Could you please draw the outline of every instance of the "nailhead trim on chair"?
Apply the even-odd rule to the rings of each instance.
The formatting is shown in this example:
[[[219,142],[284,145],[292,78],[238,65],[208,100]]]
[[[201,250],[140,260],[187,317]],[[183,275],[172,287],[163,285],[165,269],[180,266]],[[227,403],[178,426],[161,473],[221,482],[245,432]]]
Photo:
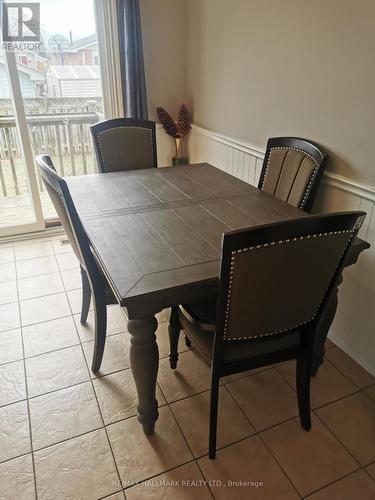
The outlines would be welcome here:
[[[303,208],[311,188],[312,183],[316,175],[318,168],[318,164],[316,160],[309,154],[302,150],[298,148],[288,147],[284,147],[278,146],[280,147],[272,147],[268,156],[267,161],[265,172],[262,183],[262,189],[264,188],[264,184],[266,179],[270,160],[271,152],[274,150],[291,150],[299,152],[303,154],[307,157],[314,163],[315,167],[311,176],[308,184],[306,187],[304,195],[302,200],[298,208]]]
[[[228,325],[230,309],[230,305],[232,291],[236,254],[247,252],[256,249],[283,244],[292,243],[300,240],[330,236],[334,235],[350,233],[352,235],[348,240],[347,246],[353,235],[355,228],[350,230],[329,232],[292,238],[290,239],[281,240],[236,250],[232,251],[231,256],[230,276],[229,279],[228,292],[224,325],[223,340],[229,341],[233,341],[251,339],[259,338],[283,333],[308,323],[314,319],[318,311],[326,293],[324,293],[318,306],[313,316],[309,319],[301,323],[295,325],[288,328],[268,333],[258,335],[239,337],[235,337],[227,338],[226,336]],[[346,246],[343,253],[340,257],[337,264],[336,270],[345,251]]]
[[[140,129],[145,131],[149,133],[149,139],[152,147],[152,134],[151,129],[139,126],[118,126],[116,127],[112,127],[105,130],[99,133],[98,134],[98,139],[102,162],[104,172],[106,171],[105,164],[104,156],[102,146],[102,144],[100,140],[100,136],[113,130],[120,129]],[[151,146],[152,156],[152,161],[154,164],[154,155],[153,146],[152,148]]]

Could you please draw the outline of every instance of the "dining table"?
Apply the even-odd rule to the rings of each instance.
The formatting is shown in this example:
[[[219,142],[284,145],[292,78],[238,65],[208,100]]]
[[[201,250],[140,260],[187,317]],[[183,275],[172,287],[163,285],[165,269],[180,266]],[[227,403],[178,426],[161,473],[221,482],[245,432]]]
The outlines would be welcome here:
[[[146,435],[153,434],[158,414],[158,404],[155,393],[159,359],[156,332],[158,324],[156,315],[164,309],[208,297],[217,291],[219,278],[222,235],[228,231],[309,216],[306,212],[270,195],[210,164],[200,163],[167,168],[151,168],[65,178],[78,214],[89,239],[92,251],[120,306],[125,310],[130,338],[130,361],[138,397],[137,416]],[[316,372],[323,359],[325,339],[337,308],[337,294],[333,294],[322,317],[322,325],[317,333],[312,372]],[[357,239],[346,265],[355,263],[360,253],[369,244]]]

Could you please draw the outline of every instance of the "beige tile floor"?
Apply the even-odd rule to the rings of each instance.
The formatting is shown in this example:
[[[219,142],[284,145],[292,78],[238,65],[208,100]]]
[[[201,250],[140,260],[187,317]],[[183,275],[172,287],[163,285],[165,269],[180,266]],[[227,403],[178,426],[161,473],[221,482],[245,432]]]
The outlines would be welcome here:
[[[0,499],[7,499],[144,499],[276,499],[353,500],[375,499],[375,379],[332,343],[327,341],[326,361],[312,382],[313,429],[308,434],[299,426],[295,387],[295,362],[223,378],[220,390],[217,460],[211,461],[207,456],[210,371],[195,352],[187,350],[181,338],[179,367],[175,372],[169,369],[168,355],[167,313],[160,313],[157,335],[160,355],[157,395],[160,415],[154,436],[146,439],[136,418],[137,397],[129,362],[129,342],[125,317],[118,306],[110,306],[108,313],[108,338],[100,376],[94,376],[89,369],[93,343],[93,316],[91,311],[86,327],[79,324],[81,292],[78,264],[69,246],[62,246],[58,237],[0,245]]]

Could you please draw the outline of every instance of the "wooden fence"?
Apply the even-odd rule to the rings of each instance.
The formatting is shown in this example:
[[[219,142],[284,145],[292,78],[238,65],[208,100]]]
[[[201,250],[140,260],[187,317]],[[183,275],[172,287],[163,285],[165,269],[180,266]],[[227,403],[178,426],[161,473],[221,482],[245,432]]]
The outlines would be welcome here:
[[[95,172],[95,162],[90,130],[90,125],[100,120],[102,116],[95,112],[83,112],[79,113],[51,114],[35,114],[26,116],[34,156],[41,153],[49,154],[54,162],[56,168],[61,175],[78,175]],[[22,158],[14,116],[1,116],[0,121],[0,197],[12,196],[27,193],[26,171]],[[45,188],[39,178],[40,191]]]

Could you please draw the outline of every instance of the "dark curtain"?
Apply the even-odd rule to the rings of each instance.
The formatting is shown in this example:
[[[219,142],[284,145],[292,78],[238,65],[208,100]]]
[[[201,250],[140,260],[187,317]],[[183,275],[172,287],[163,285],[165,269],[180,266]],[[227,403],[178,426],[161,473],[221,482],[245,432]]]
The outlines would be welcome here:
[[[146,87],[143,52],[141,26],[139,0],[117,0],[117,11],[120,51],[121,72],[122,80],[124,111],[124,117],[143,119],[148,119]]]

